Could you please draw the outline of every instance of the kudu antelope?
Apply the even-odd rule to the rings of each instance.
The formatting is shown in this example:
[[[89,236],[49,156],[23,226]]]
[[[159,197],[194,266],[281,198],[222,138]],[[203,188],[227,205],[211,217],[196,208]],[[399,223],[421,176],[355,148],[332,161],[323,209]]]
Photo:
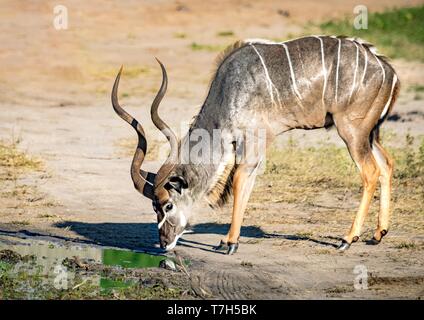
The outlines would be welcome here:
[[[138,135],[138,143],[131,167],[131,176],[136,189],[152,201],[158,222],[160,245],[166,250],[172,249],[185,229],[193,203],[205,198],[213,205],[223,205],[231,192],[234,197],[231,226],[228,233],[221,241],[217,249],[232,255],[237,249],[243,216],[254,182],[260,156],[249,162],[234,161],[234,145],[244,130],[266,129],[268,146],[276,135],[294,129],[311,129],[335,126],[360,172],[363,184],[363,193],[358,212],[349,231],[338,248],[344,251],[357,241],[379,179],[381,186],[380,208],[377,227],[371,242],[376,245],[388,232],[393,161],[379,142],[379,127],[387,117],[397,97],[400,85],[397,75],[385,58],[377,54],[373,46],[359,39],[331,36],[308,36],[302,38],[280,43],[263,40],[249,40],[237,42],[222,53],[218,60],[217,69],[212,79],[207,97],[198,114],[194,119],[186,136],[180,142],[169,127],[158,115],[158,107],[167,89],[167,75],[164,66],[158,61],[162,70],[162,84],[151,106],[151,115],[153,122],[167,137],[171,145],[171,154],[156,174],[140,170],[147,148],[143,127],[130,115],[121,108],[118,102],[117,93],[122,67],[116,78],[112,92],[112,104],[117,114],[134,128]],[[225,130],[221,146],[232,146],[231,151],[223,154],[217,163],[207,164],[182,163],[179,154],[184,146],[193,147],[189,135],[196,129],[206,130],[211,136],[214,129]]]

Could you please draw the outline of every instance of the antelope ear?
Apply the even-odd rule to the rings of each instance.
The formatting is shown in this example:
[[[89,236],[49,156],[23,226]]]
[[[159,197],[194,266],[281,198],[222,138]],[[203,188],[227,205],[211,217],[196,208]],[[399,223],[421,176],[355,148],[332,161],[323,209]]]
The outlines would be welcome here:
[[[166,183],[164,187],[168,190],[172,189],[176,190],[180,195],[183,188],[184,189],[188,188],[188,184],[184,177],[182,176],[173,176],[171,177],[170,177],[168,182]]]

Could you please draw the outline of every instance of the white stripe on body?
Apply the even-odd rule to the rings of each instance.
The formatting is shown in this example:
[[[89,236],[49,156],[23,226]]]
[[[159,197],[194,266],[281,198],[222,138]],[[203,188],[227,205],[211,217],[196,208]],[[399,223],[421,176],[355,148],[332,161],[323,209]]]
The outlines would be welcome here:
[[[380,117],[380,119],[384,118],[385,117],[389,107],[393,98],[393,93],[395,85],[398,79],[396,74],[395,73],[393,80],[391,90],[390,96],[386,104]]]
[[[368,61],[368,57],[367,50],[364,46],[363,49],[364,47],[365,57],[364,69],[363,73],[360,83],[362,85],[364,80],[367,69]]]
[[[286,54],[288,60],[291,77],[292,80],[293,90],[295,94],[301,103],[302,98],[298,90],[296,83],[296,81],[292,65],[288,49],[286,44],[282,43],[280,44],[284,47]]]
[[[339,74],[340,58],[341,44],[341,40],[342,39],[338,38],[338,51],[337,58],[336,75],[336,79],[335,96],[335,101],[337,105],[338,99],[338,82]]]
[[[359,54],[359,48],[355,41],[353,42],[356,48],[356,60],[354,73],[353,82],[349,97],[348,102],[349,105],[351,98],[352,97],[356,82],[357,70],[358,70]]]
[[[383,74],[382,84],[381,86],[384,84],[385,80],[385,71],[383,66],[380,61],[380,60],[377,55],[374,54],[374,56],[382,70]],[[381,87],[379,88],[381,89]]]
[[[322,95],[322,103],[325,108],[325,100],[324,102],[325,96],[325,92],[327,85],[327,70],[325,64],[325,60],[323,42],[320,36],[315,36],[320,42],[321,51],[321,55],[323,70],[324,79],[324,83]]]
[[[255,46],[251,43],[250,44],[257,54],[260,59],[261,63],[263,67],[264,71],[267,81],[267,85],[270,96],[273,104],[275,104],[274,96],[273,92],[274,88],[277,94],[277,98],[279,103],[280,108],[282,106],[280,97],[279,92],[272,81],[269,75],[268,69],[263,58],[260,54]]]

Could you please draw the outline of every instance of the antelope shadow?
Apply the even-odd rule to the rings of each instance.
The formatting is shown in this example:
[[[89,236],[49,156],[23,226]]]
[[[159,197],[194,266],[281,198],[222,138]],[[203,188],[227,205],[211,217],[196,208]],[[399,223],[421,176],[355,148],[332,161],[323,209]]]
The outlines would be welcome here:
[[[91,223],[72,221],[64,221],[54,225],[59,228],[68,228],[88,240],[99,245],[104,246],[118,247],[124,249],[150,251],[161,251],[158,247],[158,231],[156,223]],[[318,240],[307,236],[273,233],[266,233],[260,227],[254,226],[242,226],[241,231],[241,236],[245,238],[262,239],[276,238],[294,241],[310,241],[322,245],[327,246],[338,247],[334,243]],[[229,231],[230,224],[206,223],[192,225],[186,234],[211,234],[224,235]],[[179,241],[179,245],[190,247],[194,247],[202,250],[213,251],[214,246],[219,242],[220,237],[217,237],[216,242],[212,244],[189,240],[182,236]]]

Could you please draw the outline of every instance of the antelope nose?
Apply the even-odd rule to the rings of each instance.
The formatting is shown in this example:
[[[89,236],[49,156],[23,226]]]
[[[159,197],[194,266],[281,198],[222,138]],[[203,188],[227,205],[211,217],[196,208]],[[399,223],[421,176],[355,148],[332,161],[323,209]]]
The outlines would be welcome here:
[[[168,245],[168,241],[165,239],[161,239],[160,241],[160,245],[161,249],[166,249],[167,245]]]

